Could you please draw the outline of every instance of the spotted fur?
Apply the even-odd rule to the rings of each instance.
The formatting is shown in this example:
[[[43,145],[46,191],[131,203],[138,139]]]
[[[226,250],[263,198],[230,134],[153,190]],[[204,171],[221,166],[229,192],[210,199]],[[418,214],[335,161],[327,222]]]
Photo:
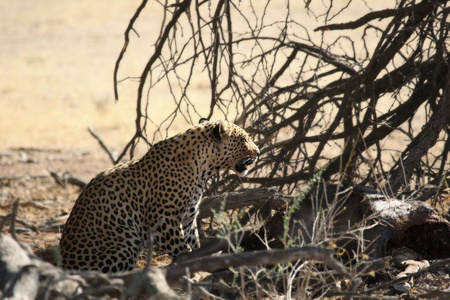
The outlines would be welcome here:
[[[155,144],[141,159],[120,164],[97,175],[82,191],[73,208],[62,234],[60,245],[63,267],[67,269],[92,270],[99,270],[103,272],[115,272],[133,269],[141,249],[147,245],[151,232],[154,236],[154,240],[164,252],[174,257],[183,252],[198,248],[199,244],[196,222],[199,204],[207,179],[220,170],[231,169],[241,176],[247,173],[246,166],[252,163],[259,154],[258,148],[243,129],[226,121],[210,122],[202,120],[200,124],[181,134]]]

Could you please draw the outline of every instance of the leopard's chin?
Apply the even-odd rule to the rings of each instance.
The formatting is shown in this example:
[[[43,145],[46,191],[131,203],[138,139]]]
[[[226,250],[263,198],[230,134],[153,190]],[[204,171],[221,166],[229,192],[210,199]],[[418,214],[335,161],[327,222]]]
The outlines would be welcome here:
[[[238,176],[243,177],[247,175],[248,173],[248,171],[247,166],[252,165],[255,161],[256,160],[250,157],[248,157],[243,160],[235,164],[233,170]]]

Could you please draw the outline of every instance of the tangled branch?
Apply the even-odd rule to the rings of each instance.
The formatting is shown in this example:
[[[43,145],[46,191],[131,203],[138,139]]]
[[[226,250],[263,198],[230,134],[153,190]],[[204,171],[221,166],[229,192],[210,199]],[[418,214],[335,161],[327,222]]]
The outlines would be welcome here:
[[[370,11],[354,20],[343,23],[330,23],[336,16],[345,14],[354,1],[340,7],[332,1],[325,4],[325,10],[311,2],[306,6],[316,22],[323,25],[312,28],[305,19],[295,17],[292,3],[220,0],[216,1],[188,1],[161,4],[164,16],[160,34],[156,40],[152,55],[143,69],[137,93],[135,133],[119,157],[119,161],[129,150],[131,157],[136,144],[141,138],[148,143],[144,133],[152,131],[164,139],[163,131],[167,134],[176,119],[193,124],[201,117],[226,118],[246,128],[259,142],[263,156],[246,181],[226,175],[214,179],[209,194],[233,190],[240,185],[267,187],[274,186],[289,193],[323,166],[332,161],[324,175],[325,179],[374,186],[392,194],[398,193],[414,185],[439,184],[448,177],[448,138],[450,126],[448,117],[449,63],[449,27],[447,21],[450,8],[447,0],[399,1],[390,8]],[[156,126],[151,117],[162,113],[151,111],[152,99],[144,97],[144,90],[150,91],[156,86],[167,89],[174,101],[170,112]],[[209,105],[193,99],[196,85],[208,81],[210,94]],[[117,70],[129,41],[129,34],[145,5],[145,0],[135,13],[125,33],[125,44],[116,64]],[[328,32],[346,30],[338,37],[333,37]],[[167,13],[171,16],[169,22],[165,23]]]

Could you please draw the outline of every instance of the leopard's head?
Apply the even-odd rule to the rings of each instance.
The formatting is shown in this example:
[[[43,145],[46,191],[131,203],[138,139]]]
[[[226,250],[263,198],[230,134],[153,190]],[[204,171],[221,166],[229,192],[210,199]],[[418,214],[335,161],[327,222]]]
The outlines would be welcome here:
[[[254,163],[258,159],[260,152],[258,148],[245,130],[234,124],[224,121],[219,121],[211,122],[207,121],[205,125],[212,138],[214,145],[213,149],[215,161],[215,167],[218,169],[231,169],[239,176],[246,176],[248,173],[248,167]]]

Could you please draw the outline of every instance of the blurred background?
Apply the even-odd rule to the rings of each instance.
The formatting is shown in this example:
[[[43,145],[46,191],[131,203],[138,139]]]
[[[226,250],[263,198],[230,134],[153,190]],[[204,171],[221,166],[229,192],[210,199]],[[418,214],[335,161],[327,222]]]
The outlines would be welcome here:
[[[133,135],[138,79],[130,79],[119,84],[119,101],[114,101],[113,86],[113,73],[114,65],[124,42],[123,34],[130,19],[141,2],[137,0],[123,1],[86,1],[61,1],[41,0],[35,1],[0,1],[0,149],[20,147],[99,150],[98,144],[87,131],[87,126],[92,126],[108,145],[119,151]],[[120,67],[119,78],[139,77],[151,53],[153,44],[159,32],[162,19],[161,4],[150,0],[135,26],[139,38],[132,32],[130,46]],[[158,84],[151,92],[151,116],[156,122],[162,119],[169,108],[167,104],[171,99],[167,89]],[[203,116],[209,113],[210,89],[209,83],[200,81],[190,87],[194,101],[201,104],[198,108]],[[302,1],[296,1],[290,5],[292,17],[311,30],[321,24],[307,12]],[[369,11],[363,2],[354,4],[334,20],[338,21]],[[171,129],[171,133],[182,131],[189,125],[181,117]],[[321,34],[311,32],[316,43],[320,44]],[[323,10],[323,5],[317,1],[310,5]],[[285,3],[279,2],[280,14],[284,14]],[[269,15],[276,18],[278,11],[271,8]],[[385,4],[369,3],[373,9]],[[329,32],[330,38],[340,33]],[[238,23],[234,28],[240,28]]]
[[[140,1],[51,1],[47,0],[31,1],[18,0],[13,2],[0,1],[0,129],[0,149],[15,147],[78,149],[98,150],[98,143],[88,134],[87,127],[92,125],[110,146],[121,147],[132,133],[135,110],[135,84],[121,86],[121,101],[115,102],[113,94],[113,70],[115,61],[123,45],[123,32]],[[135,67],[141,68],[142,60],[146,60],[146,53],[141,53],[128,63],[123,65],[124,73]],[[151,28],[139,28],[148,34]],[[149,23],[156,21],[153,16]]]

